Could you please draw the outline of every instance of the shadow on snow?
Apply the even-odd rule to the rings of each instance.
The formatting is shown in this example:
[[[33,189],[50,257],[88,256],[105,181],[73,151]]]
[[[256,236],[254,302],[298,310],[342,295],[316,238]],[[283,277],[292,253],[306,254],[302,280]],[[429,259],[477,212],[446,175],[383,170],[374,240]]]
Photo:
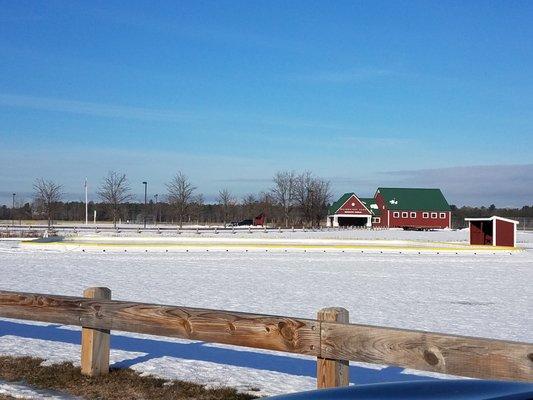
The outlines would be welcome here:
[[[300,376],[316,377],[316,360],[297,358],[274,354],[257,353],[251,350],[234,350],[230,348],[224,348],[205,346],[204,342],[182,343],[161,341],[150,338],[135,338],[112,333],[111,338],[111,348],[125,351],[147,353],[134,359],[121,361],[111,366],[117,368],[126,368],[149,360],[166,356],[183,359],[203,361],[262,370],[266,370]],[[80,345],[81,341],[81,331],[61,329],[59,325],[51,325],[45,326],[0,320],[0,337],[8,335],[17,336],[22,338],[37,339]],[[379,370],[350,365],[350,382],[358,384],[364,384],[435,379],[428,377],[401,373],[403,369],[396,367],[386,367]]]

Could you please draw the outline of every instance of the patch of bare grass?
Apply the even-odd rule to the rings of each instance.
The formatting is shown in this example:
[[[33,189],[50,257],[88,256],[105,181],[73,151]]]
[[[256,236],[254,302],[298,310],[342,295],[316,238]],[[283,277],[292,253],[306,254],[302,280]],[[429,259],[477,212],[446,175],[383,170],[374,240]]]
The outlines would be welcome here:
[[[233,388],[221,388],[209,389],[197,384],[174,380],[170,381],[150,376],[142,376],[138,373],[130,369],[112,369],[108,375],[93,378],[82,375],[79,367],[75,367],[70,363],[65,363],[48,366],[42,366],[42,359],[27,357],[10,357],[0,356],[0,380],[15,382],[22,381],[35,388],[59,391],[86,399],[111,400],[146,400],[150,399],[159,400],[193,399],[198,400],[247,400],[256,398],[255,396],[239,393]],[[11,400],[10,396],[3,399],[0,395],[0,400]]]

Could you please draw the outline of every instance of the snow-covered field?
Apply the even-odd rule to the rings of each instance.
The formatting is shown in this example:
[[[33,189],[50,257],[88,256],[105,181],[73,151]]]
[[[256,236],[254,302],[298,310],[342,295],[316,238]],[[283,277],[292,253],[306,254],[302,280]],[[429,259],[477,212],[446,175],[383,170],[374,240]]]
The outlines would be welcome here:
[[[36,248],[14,242],[0,242],[0,289],[74,295],[80,295],[87,286],[109,286],[115,299],[119,299],[312,318],[321,307],[342,306],[349,310],[352,322],[530,342],[533,338],[532,295],[531,283],[533,276],[533,233],[520,233],[518,241],[525,251],[486,253],[424,253],[286,252],[247,252],[241,249],[183,252],[112,252],[69,250],[55,247]],[[280,353],[117,332],[112,335],[112,362],[120,366],[129,366],[142,372],[213,385],[227,385],[264,395],[311,389],[315,386],[315,361],[311,358]],[[78,362],[80,334],[76,328],[3,319],[0,323],[0,354],[39,356],[53,362],[64,360]],[[468,231],[410,232],[391,231],[364,231],[253,233],[254,237],[303,240],[308,239],[373,239],[430,242],[465,242]],[[363,383],[425,378],[418,373],[390,367],[352,364],[352,382]]]
[[[449,252],[454,253],[463,252],[482,253],[518,250],[505,247],[479,246],[470,246],[467,240],[468,230],[447,230],[427,232],[410,232],[399,229],[383,230],[373,230],[361,229],[355,230],[337,229],[307,230],[280,230],[238,229],[240,230],[174,231],[98,231],[100,232],[63,230],[60,238],[46,238],[42,241],[26,240],[22,244],[36,248],[69,251],[119,251],[126,252],[130,251],[153,252],[194,251],[229,250],[289,252],[295,250],[329,252],[335,251],[342,252],[417,252],[432,253]],[[520,231],[517,242],[520,249],[533,245],[528,240],[532,235]]]

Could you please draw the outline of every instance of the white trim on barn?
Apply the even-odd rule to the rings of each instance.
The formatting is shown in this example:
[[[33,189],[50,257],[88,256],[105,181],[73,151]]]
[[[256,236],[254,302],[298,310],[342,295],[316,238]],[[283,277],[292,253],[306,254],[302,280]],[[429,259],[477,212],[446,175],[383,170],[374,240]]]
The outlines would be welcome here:
[[[331,214],[327,215],[326,222],[327,227],[338,227],[342,225],[338,222],[340,218],[346,219],[351,218],[366,219],[366,221],[360,221],[364,224],[352,224],[359,226],[372,227],[372,220],[373,214],[369,207],[363,202],[361,200],[355,193],[351,193],[349,197],[335,210],[335,214]],[[349,212],[339,212],[346,205],[351,202],[351,207],[356,207],[356,202],[366,211],[364,212],[357,211],[353,213]]]
[[[496,224],[494,220],[490,220],[494,222],[491,224],[492,228],[492,246],[496,246],[497,240],[497,233]]]
[[[372,227],[372,215],[368,214],[332,214],[334,215],[329,215],[328,214],[326,224],[327,222],[327,227],[339,227],[339,217],[344,218],[366,218],[367,222],[366,220],[365,226],[368,227]]]
[[[355,197],[358,202],[362,204],[365,208],[367,208],[355,194],[353,194],[337,209],[340,209],[349,202],[352,197]],[[352,205],[354,205],[353,203]]]

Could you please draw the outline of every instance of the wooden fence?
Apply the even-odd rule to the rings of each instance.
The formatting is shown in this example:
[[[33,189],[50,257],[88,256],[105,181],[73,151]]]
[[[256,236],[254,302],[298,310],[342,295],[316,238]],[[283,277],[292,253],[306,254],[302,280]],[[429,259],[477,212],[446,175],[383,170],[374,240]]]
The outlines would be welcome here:
[[[306,319],[184,307],[111,300],[111,291],[107,288],[88,288],[82,297],[0,291],[0,316],[4,317],[79,326],[83,327],[81,359],[82,373],[93,376],[109,372],[110,330],[115,330],[181,338],[302,354],[317,357],[317,386],[321,388],[347,385],[349,381],[348,362],[353,361],[382,364],[475,378],[521,381],[533,381],[533,344],[364,325],[348,323],[348,312],[341,308],[329,308],[318,311],[317,319]]]

